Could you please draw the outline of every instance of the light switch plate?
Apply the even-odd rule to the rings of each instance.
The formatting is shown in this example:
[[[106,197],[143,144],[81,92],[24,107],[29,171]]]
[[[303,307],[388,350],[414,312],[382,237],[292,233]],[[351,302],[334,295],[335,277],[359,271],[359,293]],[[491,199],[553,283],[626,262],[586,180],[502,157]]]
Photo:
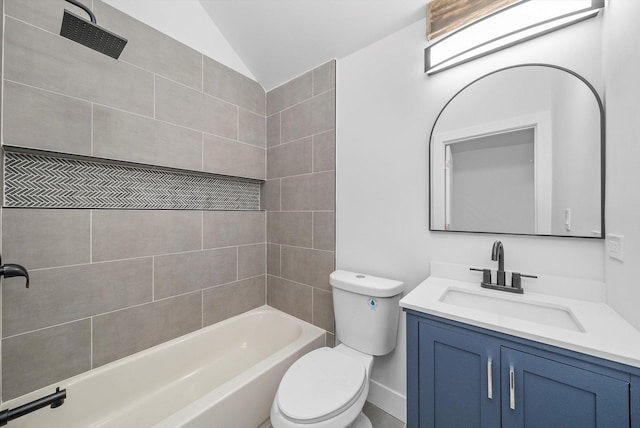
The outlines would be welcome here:
[[[610,234],[606,234],[606,247],[608,256],[612,258],[616,259],[620,261],[624,261],[624,248],[623,241],[624,237],[622,235]]]

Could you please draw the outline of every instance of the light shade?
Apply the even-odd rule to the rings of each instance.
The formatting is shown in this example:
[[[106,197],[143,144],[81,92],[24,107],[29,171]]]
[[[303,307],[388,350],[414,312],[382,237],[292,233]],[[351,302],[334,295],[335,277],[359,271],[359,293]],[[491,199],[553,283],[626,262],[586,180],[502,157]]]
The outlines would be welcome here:
[[[604,0],[523,0],[469,24],[449,34],[437,39],[425,49],[425,73],[432,74],[441,71],[545,34],[597,15],[600,9],[604,7]]]

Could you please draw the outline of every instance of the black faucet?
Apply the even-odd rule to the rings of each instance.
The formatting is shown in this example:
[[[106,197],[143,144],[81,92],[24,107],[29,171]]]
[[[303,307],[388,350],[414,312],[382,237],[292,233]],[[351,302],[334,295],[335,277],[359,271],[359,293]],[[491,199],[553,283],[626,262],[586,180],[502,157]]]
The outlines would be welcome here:
[[[494,261],[498,261],[498,267],[496,284],[502,286],[506,285],[505,277],[504,262],[504,247],[501,241],[498,240],[493,243],[491,259]]]
[[[0,257],[0,276],[3,276],[7,278],[20,276],[26,278],[26,288],[29,288],[29,275],[27,269],[20,265],[16,264],[2,264]]]
[[[522,288],[522,277],[531,278],[536,278],[538,276],[522,274],[518,272],[512,272],[511,286],[508,286],[506,282],[506,273],[504,269],[504,247],[501,241],[498,240],[493,243],[491,259],[494,261],[498,261],[498,266],[496,283],[492,283],[491,278],[491,270],[486,268],[482,269],[478,268],[470,268],[470,270],[483,272],[483,278],[481,282],[481,287],[520,294],[524,292]]]

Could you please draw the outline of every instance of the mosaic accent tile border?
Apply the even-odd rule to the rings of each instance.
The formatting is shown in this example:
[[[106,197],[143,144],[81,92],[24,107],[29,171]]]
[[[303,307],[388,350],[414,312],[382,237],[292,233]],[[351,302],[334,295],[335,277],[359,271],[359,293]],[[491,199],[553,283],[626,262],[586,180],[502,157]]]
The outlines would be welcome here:
[[[189,173],[59,157],[10,152],[4,152],[4,207],[40,208],[143,209],[202,210],[260,210],[260,182],[239,178],[235,179],[209,174]]]

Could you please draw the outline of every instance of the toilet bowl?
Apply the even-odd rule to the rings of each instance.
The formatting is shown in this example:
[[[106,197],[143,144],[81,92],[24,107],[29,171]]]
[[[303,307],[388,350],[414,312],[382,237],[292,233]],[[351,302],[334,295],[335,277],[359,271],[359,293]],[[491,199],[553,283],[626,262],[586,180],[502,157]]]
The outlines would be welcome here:
[[[403,288],[402,282],[344,271],[335,271],[330,276],[330,283],[333,289],[333,296],[336,327],[336,336],[342,343],[334,348],[320,348],[301,357],[286,372],[279,386],[271,408],[271,424],[276,428],[371,428],[371,423],[362,411],[369,389],[369,379],[373,364],[373,355],[386,355],[395,348],[399,313],[399,302]]]
[[[282,379],[271,408],[271,422],[274,428],[336,428],[341,427],[368,428],[372,425],[361,412],[369,392],[369,375],[373,362],[373,356],[360,353],[341,344],[334,348],[320,348],[302,357],[293,364]]]

